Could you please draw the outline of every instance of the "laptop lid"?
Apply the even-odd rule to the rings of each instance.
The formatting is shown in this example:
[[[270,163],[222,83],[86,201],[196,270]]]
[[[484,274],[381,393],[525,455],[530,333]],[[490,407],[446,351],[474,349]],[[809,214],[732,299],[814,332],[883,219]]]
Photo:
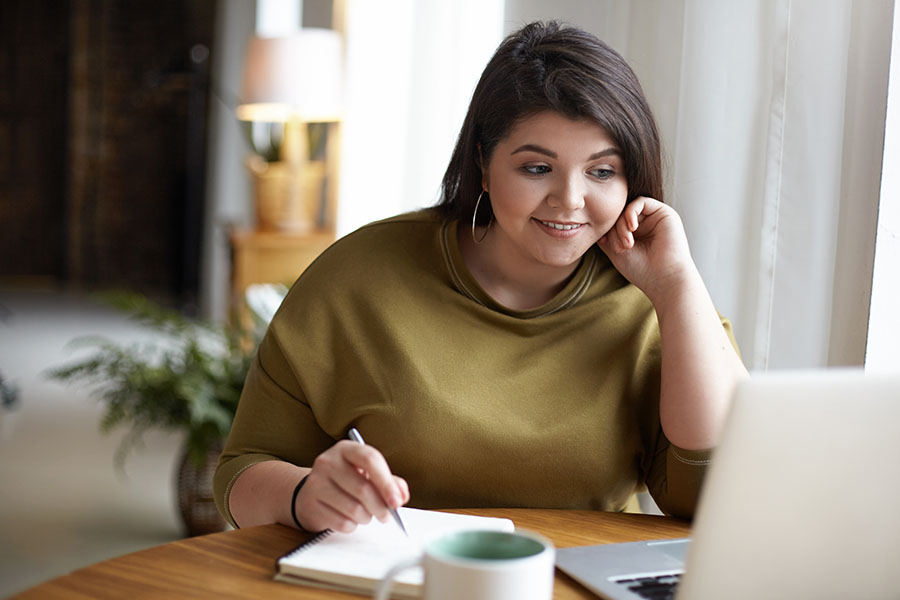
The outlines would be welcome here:
[[[686,566],[677,597],[681,599],[746,598],[900,598],[900,463],[900,375],[867,375],[853,369],[757,374],[737,388],[721,444],[717,449],[701,495]]]

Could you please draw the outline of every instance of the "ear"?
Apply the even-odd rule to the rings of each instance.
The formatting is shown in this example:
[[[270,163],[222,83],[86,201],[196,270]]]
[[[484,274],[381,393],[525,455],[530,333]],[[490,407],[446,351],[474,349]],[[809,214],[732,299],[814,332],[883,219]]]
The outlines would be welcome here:
[[[482,180],[481,185],[483,190],[487,192],[488,184],[488,171],[484,162],[482,152],[482,148],[480,143],[477,144],[478,158],[478,164],[480,169],[482,173]]]

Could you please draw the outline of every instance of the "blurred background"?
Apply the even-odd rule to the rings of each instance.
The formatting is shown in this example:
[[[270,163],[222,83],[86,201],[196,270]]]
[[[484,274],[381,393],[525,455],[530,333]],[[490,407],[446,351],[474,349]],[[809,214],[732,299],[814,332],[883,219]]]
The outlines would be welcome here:
[[[192,321],[219,324],[244,333],[261,323],[246,294],[258,284],[290,284],[328,243],[372,220],[435,204],[443,172],[480,71],[504,35],[534,19],[563,19],[593,32],[623,54],[640,78],[659,121],[666,157],[666,198],[683,216],[695,258],[720,312],[731,319],[746,363],[751,370],[845,366],[898,370],[895,347],[900,331],[895,305],[900,293],[900,56],[894,0],[460,0],[448,3],[425,0],[6,0],[0,8],[0,597],[93,562],[178,538],[186,533],[175,497],[185,428],[151,428],[119,469],[112,460],[128,429],[99,433],[106,406],[86,387],[49,379],[46,371],[82,355],[66,344],[81,335],[102,335],[125,347],[160,335],[96,297],[108,289],[136,292]]]

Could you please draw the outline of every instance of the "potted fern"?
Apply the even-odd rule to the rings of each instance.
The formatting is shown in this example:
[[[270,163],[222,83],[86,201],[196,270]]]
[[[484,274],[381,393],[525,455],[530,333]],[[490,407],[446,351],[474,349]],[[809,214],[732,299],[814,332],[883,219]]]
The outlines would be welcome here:
[[[158,429],[184,432],[185,440],[178,475],[178,502],[187,535],[197,535],[222,530],[225,524],[216,509],[212,495],[212,473],[235,414],[257,335],[214,323],[189,319],[176,311],[164,308],[138,294],[120,293],[107,296],[109,303],[149,330],[146,339],[124,345],[99,336],[76,338],[71,346],[92,349],[91,354],[45,373],[53,381],[86,383],[105,408],[99,427],[106,432],[118,427],[128,427],[128,432],[116,451],[115,464],[121,468],[127,455],[147,430]]]
[[[18,388],[11,383],[4,379],[2,372],[0,372],[0,409],[13,409],[17,406],[18,398]]]

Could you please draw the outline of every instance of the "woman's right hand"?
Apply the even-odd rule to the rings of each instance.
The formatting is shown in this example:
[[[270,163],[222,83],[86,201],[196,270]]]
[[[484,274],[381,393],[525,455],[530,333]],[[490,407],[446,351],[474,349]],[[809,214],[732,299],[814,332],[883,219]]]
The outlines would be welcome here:
[[[368,523],[374,517],[384,522],[389,518],[388,508],[397,508],[409,501],[409,490],[405,480],[392,474],[386,461],[381,453],[371,446],[343,439],[316,458],[305,483],[297,495],[294,507],[298,521],[307,531],[318,531],[328,529],[346,533],[354,530],[358,524]]]

